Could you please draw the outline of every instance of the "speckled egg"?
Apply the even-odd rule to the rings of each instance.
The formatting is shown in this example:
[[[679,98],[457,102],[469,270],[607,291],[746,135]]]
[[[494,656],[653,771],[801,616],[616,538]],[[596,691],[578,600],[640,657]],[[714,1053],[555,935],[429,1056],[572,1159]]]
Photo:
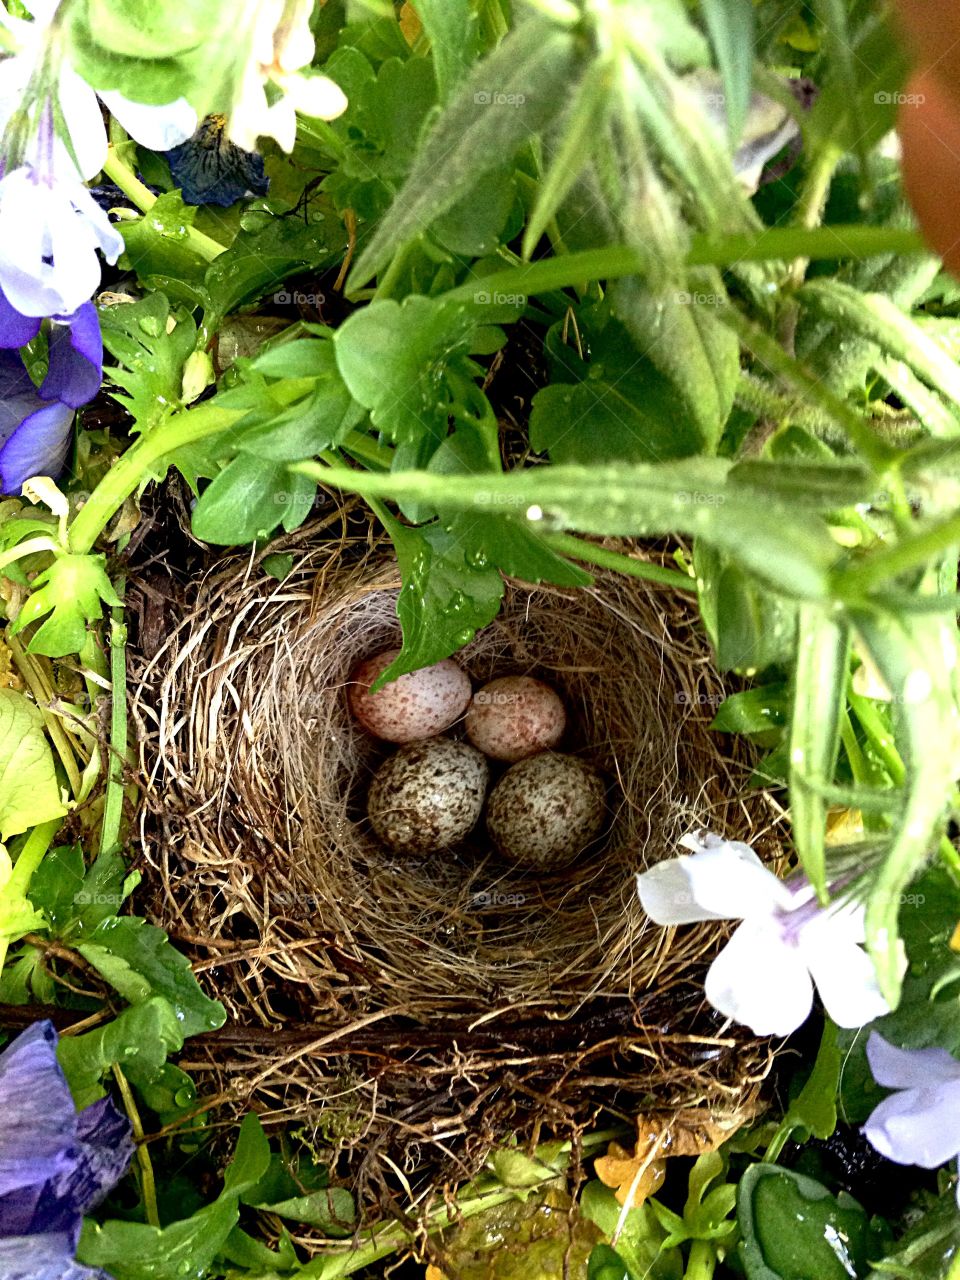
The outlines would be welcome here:
[[[570,755],[547,752],[515,763],[503,776],[491,793],[487,808],[487,827],[494,844],[503,856],[536,870],[554,870],[567,865],[600,833],[605,817],[605,787],[602,777],[592,766]]]
[[[463,714],[471,698],[471,684],[468,676],[452,661],[448,659],[401,676],[372,695],[369,688],[398,655],[399,650],[393,649],[366,659],[353,672],[348,692],[349,704],[356,719],[371,734],[386,741],[404,743],[425,739],[440,733],[451,725]]]
[[[490,681],[475,694],[465,717],[466,732],[473,745],[490,757],[509,762],[515,762],[556,746],[563,734],[566,724],[566,711],[558,694],[548,684],[528,676],[507,676]]]
[[[434,738],[404,746],[384,762],[375,775],[368,794],[368,815],[375,835],[394,852],[424,854],[451,847],[468,835],[479,819],[483,807],[489,775],[488,764],[483,755],[471,746],[444,738]]]

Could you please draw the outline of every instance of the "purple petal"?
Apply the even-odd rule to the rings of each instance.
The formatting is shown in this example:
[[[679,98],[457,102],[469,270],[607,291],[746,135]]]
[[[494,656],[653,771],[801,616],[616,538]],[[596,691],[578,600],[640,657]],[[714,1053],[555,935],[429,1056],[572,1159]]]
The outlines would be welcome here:
[[[41,321],[40,317],[29,317],[21,315],[0,290],[0,348],[12,349],[21,347],[34,338],[40,329]]]
[[[101,1269],[83,1266],[74,1260],[72,1243],[66,1236],[56,1233],[47,1233],[26,1237],[0,1238],[0,1279],[5,1280],[111,1280]]]
[[[960,1062],[942,1048],[903,1049],[893,1046],[874,1030],[868,1040],[866,1051],[872,1074],[877,1083],[885,1087],[903,1089],[920,1088],[953,1080],[960,1080]]]
[[[88,301],[69,317],[54,318],[49,338],[49,367],[47,375],[39,390],[40,397],[45,400],[57,400],[75,409],[91,400],[100,388],[102,378],[103,346],[96,308]]]
[[[59,1181],[68,1185],[69,1193],[79,1212],[84,1215],[98,1204],[126,1172],[134,1153],[130,1120],[120,1112],[109,1097],[104,1097],[81,1112],[78,1118],[78,1138],[80,1142],[80,1159],[76,1170]]]
[[[49,1020],[33,1024],[9,1045],[0,1056],[0,1194],[40,1184],[56,1176],[67,1173],[75,1166],[77,1158],[76,1142],[77,1118],[70,1091],[56,1057],[57,1034]]]
[[[877,1106],[865,1123],[864,1132],[870,1142],[881,1154],[897,1163],[918,1165],[924,1168],[935,1168],[960,1153],[960,1079],[927,1087],[909,1089],[894,1093]]]
[[[7,494],[19,494],[25,481],[37,475],[56,477],[63,469],[71,442],[73,409],[56,401],[26,416],[0,447],[0,492]]]

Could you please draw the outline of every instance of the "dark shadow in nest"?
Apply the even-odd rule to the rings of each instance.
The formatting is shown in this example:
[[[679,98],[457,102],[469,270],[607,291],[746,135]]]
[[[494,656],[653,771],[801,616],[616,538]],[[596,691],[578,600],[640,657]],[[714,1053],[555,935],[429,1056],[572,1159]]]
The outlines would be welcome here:
[[[401,858],[377,846],[362,815],[362,791],[384,748],[356,727],[343,690],[357,661],[396,643],[397,566],[388,549],[350,531],[342,513],[270,546],[293,554],[295,568],[280,584],[263,574],[256,552],[226,560],[201,580],[182,622],[137,673],[133,701],[145,775],[143,908],[195,957],[200,980],[229,1010],[225,1028],[190,1041],[184,1067],[200,1076],[203,1093],[231,1093],[236,1115],[253,1106],[267,1125],[300,1126],[336,1159],[339,1174],[376,1214],[421,1209],[445,1187],[472,1177],[497,1142],[577,1133],[603,1113],[629,1121],[640,1111],[668,1112],[697,1105],[734,1125],[752,1112],[769,1052],[702,1004],[702,971],[725,926],[664,932],[646,920],[635,897],[634,872],[675,852],[679,835],[703,827],[745,840],[775,858],[777,809],[764,794],[746,789],[751,762],[733,741],[708,732],[711,710],[725,694],[691,603],[676,592],[635,578],[598,573],[593,587],[572,591],[508,582],[503,612],[456,657],[477,683],[502,674],[538,674],[562,691],[574,726],[564,746],[599,767],[611,785],[607,835],[565,872],[534,877],[497,858],[478,830],[464,848],[423,858]]]

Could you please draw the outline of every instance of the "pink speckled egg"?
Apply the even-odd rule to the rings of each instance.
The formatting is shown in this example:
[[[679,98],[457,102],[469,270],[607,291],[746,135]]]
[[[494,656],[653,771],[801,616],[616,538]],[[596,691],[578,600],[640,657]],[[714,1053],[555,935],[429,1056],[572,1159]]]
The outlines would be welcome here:
[[[401,676],[372,695],[369,688],[401,651],[393,649],[366,659],[354,670],[348,692],[350,707],[357,720],[370,733],[381,739],[396,743],[404,743],[430,738],[448,728],[462,715],[470,701],[471,687],[469,677],[452,661],[448,659]]]
[[[466,716],[465,725],[467,734],[473,745],[490,757],[509,762],[515,762],[556,746],[563,734],[566,724],[565,708],[558,694],[544,682],[527,676],[509,676],[496,679],[483,686],[475,695]]]

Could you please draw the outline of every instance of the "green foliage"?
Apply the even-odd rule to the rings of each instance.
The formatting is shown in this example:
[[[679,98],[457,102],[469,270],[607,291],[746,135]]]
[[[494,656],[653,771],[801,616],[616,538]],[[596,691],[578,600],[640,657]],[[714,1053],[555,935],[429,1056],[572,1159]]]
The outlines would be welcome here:
[[[59,552],[50,566],[37,575],[33,584],[34,589],[10,630],[15,635],[34,624],[39,624],[30,637],[28,647],[31,652],[52,657],[60,657],[77,652],[84,647],[88,625],[101,621],[104,604],[116,606],[121,603],[106,572],[104,555],[82,555]]]
[[[112,382],[127,394],[116,397],[131,413],[140,432],[149,432],[172,410],[180,405],[184,363],[195,347],[197,331],[192,317],[182,310],[171,313],[168,301],[164,294],[156,292],[135,303],[120,303],[101,309],[101,326],[105,348],[120,364],[107,370]]]
[[[816,1275],[819,1280],[842,1280],[870,1275],[869,1264],[881,1251],[882,1237],[858,1202],[844,1192],[834,1197],[826,1187],[803,1175],[762,1163],[751,1165],[741,1178],[737,1192],[737,1220],[743,1237],[738,1249],[747,1280],[797,1280],[800,1276]]]
[[[0,688],[0,840],[6,841],[11,837],[64,815],[52,752],[45,735],[41,713],[27,697],[13,689]]]

